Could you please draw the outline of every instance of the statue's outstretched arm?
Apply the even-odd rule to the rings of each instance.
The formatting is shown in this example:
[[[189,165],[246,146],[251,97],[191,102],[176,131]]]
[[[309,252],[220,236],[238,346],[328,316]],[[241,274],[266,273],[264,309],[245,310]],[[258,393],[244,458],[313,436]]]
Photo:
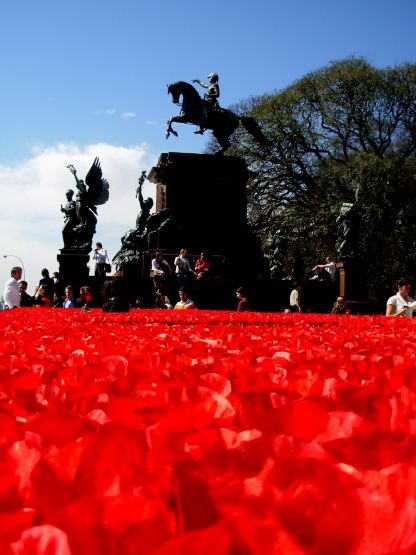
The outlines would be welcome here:
[[[144,182],[146,178],[146,171],[142,171],[141,175],[138,180],[138,186],[136,190],[136,198],[140,199],[139,200],[140,206],[143,211],[143,204],[142,187]]]
[[[140,206],[143,211],[144,204],[143,203],[144,201],[142,193],[142,185],[140,184],[137,189],[137,195],[136,195],[139,201]]]
[[[79,189],[79,185],[80,181],[77,176],[77,173],[75,167],[71,164],[70,163],[67,167],[74,176],[74,177],[76,181],[77,186]]]
[[[206,84],[206,83],[198,79],[194,79],[193,81],[192,79],[192,82],[197,83],[201,86],[205,88],[207,88],[211,85],[210,84]]]

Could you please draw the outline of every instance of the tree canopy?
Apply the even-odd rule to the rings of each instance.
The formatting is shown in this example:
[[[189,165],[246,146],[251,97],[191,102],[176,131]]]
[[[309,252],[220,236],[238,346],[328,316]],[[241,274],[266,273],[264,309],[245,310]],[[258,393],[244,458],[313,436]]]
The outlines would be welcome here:
[[[337,221],[342,203],[359,204],[360,225],[356,255],[368,264],[370,290],[385,293],[387,286],[402,275],[415,275],[416,207],[416,65],[406,64],[391,68],[377,69],[361,58],[349,58],[312,72],[282,91],[248,99],[233,107],[237,113],[253,116],[259,121],[265,134],[271,140],[271,146],[257,145],[242,129],[235,133],[229,154],[243,156],[254,175],[248,190],[249,220],[262,241],[265,254],[269,255],[273,265],[283,273],[290,273],[296,251],[302,256],[307,266],[312,266],[326,255],[336,256]]]

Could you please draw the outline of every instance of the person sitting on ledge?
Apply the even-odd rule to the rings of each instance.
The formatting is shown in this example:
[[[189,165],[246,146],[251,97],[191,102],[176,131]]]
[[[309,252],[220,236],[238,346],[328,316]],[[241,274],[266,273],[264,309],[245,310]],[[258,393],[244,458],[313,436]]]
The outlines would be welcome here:
[[[192,309],[196,309],[197,308],[195,304],[192,300],[188,298],[188,291],[185,287],[181,287],[178,292],[179,293],[180,301],[176,303],[175,307],[173,308],[176,310]]]
[[[163,257],[161,252],[157,251],[155,254],[155,258],[152,260],[151,267],[151,276],[153,279],[155,289],[163,288],[168,278],[171,276],[171,269],[169,264]]]
[[[207,279],[211,274],[211,263],[206,252],[201,252],[200,257],[196,262],[195,266],[195,270],[196,278],[198,281]]]
[[[335,281],[336,271],[336,264],[331,256],[327,256],[325,259],[325,263],[316,265],[312,270],[316,274],[310,280],[326,280]]]

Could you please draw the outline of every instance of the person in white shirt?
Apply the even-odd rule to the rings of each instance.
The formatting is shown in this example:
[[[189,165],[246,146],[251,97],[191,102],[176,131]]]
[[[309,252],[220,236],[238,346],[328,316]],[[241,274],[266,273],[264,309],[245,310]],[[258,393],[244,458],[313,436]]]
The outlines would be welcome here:
[[[159,289],[163,287],[166,282],[167,278],[171,276],[171,269],[169,264],[163,257],[161,252],[157,251],[151,265],[151,276],[152,276],[155,289]]]
[[[188,283],[190,276],[194,273],[191,269],[189,260],[187,256],[187,249],[181,249],[178,256],[174,260],[176,278],[180,287],[185,287]]]
[[[386,309],[386,316],[397,316],[412,317],[415,310],[416,312],[416,302],[409,294],[412,284],[410,280],[406,278],[401,278],[396,282],[397,293],[388,299]]]
[[[174,308],[174,310],[182,310],[195,309],[197,308],[195,304],[188,296],[188,292],[186,288],[182,287],[178,290],[180,300],[176,304]]]
[[[323,264],[319,264],[314,267],[312,271],[316,272],[319,270],[324,270],[329,273],[329,278],[331,281],[335,281],[336,273],[336,265],[332,257],[328,255],[325,259],[325,263]],[[320,279],[318,278],[322,275],[319,271],[312,279]]]
[[[106,249],[104,249],[101,242],[97,242],[94,250],[93,259],[95,262],[95,276],[105,280],[106,276],[106,271],[105,267],[108,259],[108,255]]]
[[[290,294],[290,307],[292,312],[302,312],[301,306],[300,303],[300,294],[299,292],[301,288],[300,284],[296,283],[294,283],[294,287]]]
[[[20,307],[20,294],[19,281],[22,276],[22,267],[13,267],[11,270],[11,277],[5,284],[3,296],[4,296],[5,306],[10,309]]]

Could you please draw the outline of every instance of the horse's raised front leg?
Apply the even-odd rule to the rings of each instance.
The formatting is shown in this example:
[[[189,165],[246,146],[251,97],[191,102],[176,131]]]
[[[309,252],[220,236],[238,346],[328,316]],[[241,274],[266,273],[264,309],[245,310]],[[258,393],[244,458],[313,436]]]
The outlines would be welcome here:
[[[169,138],[170,134],[172,134],[178,137],[178,133],[172,128],[172,122],[174,118],[170,117],[167,121],[166,135],[166,139]]]

